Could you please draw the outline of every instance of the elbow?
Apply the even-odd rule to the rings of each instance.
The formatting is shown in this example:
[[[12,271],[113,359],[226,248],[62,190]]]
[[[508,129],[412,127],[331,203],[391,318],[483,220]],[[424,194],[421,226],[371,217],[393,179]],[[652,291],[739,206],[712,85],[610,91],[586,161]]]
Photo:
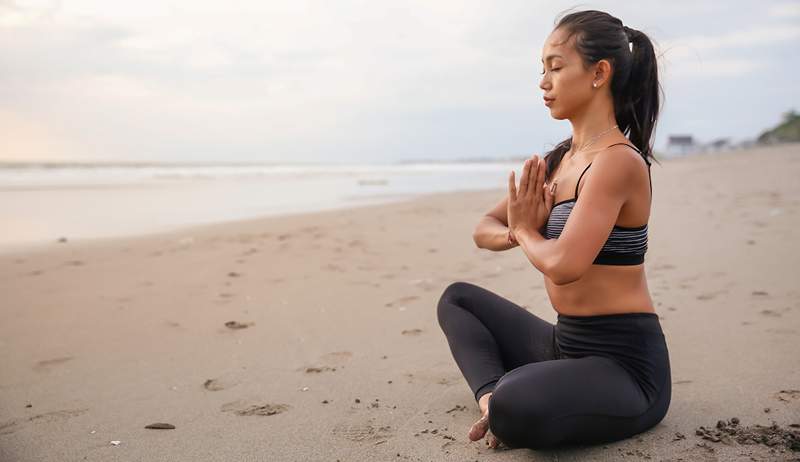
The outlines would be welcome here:
[[[567,275],[558,275],[551,278],[554,284],[558,286],[562,286],[570,284],[580,279],[580,277],[578,277]]]
[[[472,235],[473,240],[477,248],[483,248],[483,247],[481,243],[481,237],[482,235],[479,230],[479,226],[478,228],[477,226]]]
[[[548,268],[547,276],[555,285],[560,286],[566,285],[575,282],[581,278],[582,274],[573,267],[563,258],[557,258]]]

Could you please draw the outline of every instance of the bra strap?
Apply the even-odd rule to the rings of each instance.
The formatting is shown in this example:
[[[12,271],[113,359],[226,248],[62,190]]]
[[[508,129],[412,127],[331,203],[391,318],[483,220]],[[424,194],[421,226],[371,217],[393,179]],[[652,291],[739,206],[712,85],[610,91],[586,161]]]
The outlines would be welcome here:
[[[590,162],[580,175],[576,184],[574,197],[577,201],[578,189],[578,187],[580,183],[580,181],[584,174],[588,169],[591,165],[591,162]]]
[[[631,147],[635,150],[641,154],[641,152],[638,148],[631,144],[622,142],[621,143],[617,143],[607,146],[608,147],[614,146],[617,145],[626,145]]]

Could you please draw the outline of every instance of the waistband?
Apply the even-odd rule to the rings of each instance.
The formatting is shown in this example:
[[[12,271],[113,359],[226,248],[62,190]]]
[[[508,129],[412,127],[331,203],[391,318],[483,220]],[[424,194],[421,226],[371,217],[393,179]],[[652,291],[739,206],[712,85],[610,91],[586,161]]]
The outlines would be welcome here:
[[[631,312],[627,313],[621,313],[581,316],[557,314],[557,325],[561,328],[576,334],[591,336],[607,333],[624,334],[636,336],[651,334],[663,335],[658,314],[651,312]]]
[[[613,359],[632,374],[650,399],[654,397],[664,379],[664,375],[669,369],[668,351],[658,315],[650,312],[632,312],[602,315],[576,316],[558,314],[555,332],[555,341],[559,358],[578,358],[586,356],[602,356]]]

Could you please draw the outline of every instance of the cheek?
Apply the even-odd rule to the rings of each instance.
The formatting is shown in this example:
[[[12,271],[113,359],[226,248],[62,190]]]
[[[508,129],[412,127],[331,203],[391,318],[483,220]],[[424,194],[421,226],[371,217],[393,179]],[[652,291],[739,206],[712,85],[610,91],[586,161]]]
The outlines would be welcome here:
[[[589,97],[589,95],[585,88],[586,85],[581,76],[563,74],[558,76],[557,82],[554,78],[554,86],[557,90],[558,99],[560,100],[562,108],[567,108],[579,105]]]

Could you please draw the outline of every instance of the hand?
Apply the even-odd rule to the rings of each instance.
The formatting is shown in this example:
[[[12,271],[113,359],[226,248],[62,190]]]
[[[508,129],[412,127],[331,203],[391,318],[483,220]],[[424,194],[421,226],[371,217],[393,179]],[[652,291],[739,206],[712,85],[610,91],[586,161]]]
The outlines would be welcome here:
[[[534,230],[538,231],[543,228],[549,217],[554,200],[554,194],[544,182],[544,176],[546,167],[544,159],[540,159],[537,154],[530,159],[526,160],[520,180],[519,191],[517,191],[514,170],[509,177],[509,196],[507,213],[509,232],[515,237],[523,230]]]

